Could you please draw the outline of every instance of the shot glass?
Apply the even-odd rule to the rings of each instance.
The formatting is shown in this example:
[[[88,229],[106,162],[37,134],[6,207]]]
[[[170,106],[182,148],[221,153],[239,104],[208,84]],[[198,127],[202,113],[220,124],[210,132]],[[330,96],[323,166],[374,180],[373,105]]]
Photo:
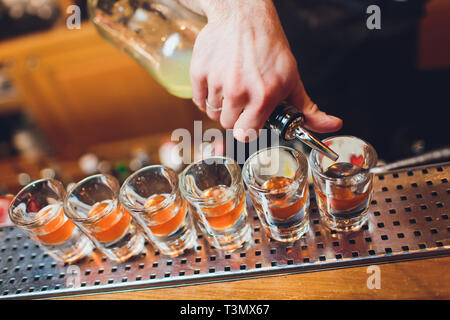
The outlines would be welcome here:
[[[22,230],[42,248],[46,252],[57,261],[65,263],[72,263],[90,254],[93,249],[93,244],[77,227],[73,222],[68,219],[63,210],[63,201],[65,194],[65,190],[61,182],[53,179],[42,179],[33,182],[24,187],[14,198],[9,207],[9,215],[12,222]]]
[[[324,143],[331,147],[339,156],[338,162],[334,162],[321,154],[314,150],[310,153],[310,163],[317,202],[321,218],[325,225],[333,230],[345,232],[359,230],[367,220],[367,211],[371,200],[373,189],[373,174],[364,171],[360,172],[357,167],[368,169],[374,167],[377,162],[377,154],[374,148],[368,143],[356,137],[350,136],[338,136],[325,139]]]
[[[243,166],[243,178],[261,223],[267,235],[275,240],[283,242],[291,242],[297,240],[309,230],[309,219],[308,210],[309,206],[308,175],[308,163],[306,157],[301,153],[291,148],[283,146],[277,146],[260,150],[249,157]]]
[[[143,233],[137,226],[130,213],[124,209],[119,200],[119,185],[117,179],[109,175],[99,174],[88,177],[74,185],[67,193],[64,202],[64,208],[67,215],[82,231],[86,233],[96,246],[100,250],[110,259],[117,262],[122,262],[140,253],[144,247],[144,237]]]
[[[181,173],[180,180],[180,188],[183,195],[188,201],[189,207],[192,212],[200,230],[205,234],[208,242],[217,249],[230,252],[242,247],[245,248],[251,244],[251,229],[249,223],[246,209],[245,192],[239,165],[233,159],[217,156],[204,159],[191,164]]]
[[[125,207],[136,219],[153,245],[165,255],[170,256],[177,256],[183,253],[187,250],[195,246],[197,237],[194,225],[188,211],[186,202],[181,195],[178,184],[178,175],[174,170],[160,165],[156,165],[143,168],[137,171],[126,179],[122,186],[120,194],[120,199]]]

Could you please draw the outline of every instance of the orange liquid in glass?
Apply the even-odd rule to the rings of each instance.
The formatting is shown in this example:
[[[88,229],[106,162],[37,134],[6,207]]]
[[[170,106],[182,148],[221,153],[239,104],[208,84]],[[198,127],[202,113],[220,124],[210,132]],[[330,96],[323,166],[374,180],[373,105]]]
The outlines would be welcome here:
[[[91,233],[98,241],[103,242],[110,242],[115,241],[121,238],[127,230],[130,223],[131,217],[129,212],[124,209],[120,203],[116,209],[95,223],[92,228],[97,231]],[[89,214],[90,217],[101,213],[108,205],[108,203],[102,202],[95,205],[91,210]]]
[[[202,208],[202,210],[205,214],[207,220],[210,226],[216,229],[225,229],[233,226],[240,216],[245,206],[245,196],[244,195],[236,206],[236,199],[234,198],[228,201],[213,207]],[[224,186],[215,186],[204,190],[201,194],[201,198],[206,199],[216,198],[219,201],[227,193],[228,187]]]
[[[44,226],[39,228],[35,233],[43,233],[37,236],[36,236],[42,243],[50,245],[55,245],[67,241],[72,235],[75,228],[75,224],[64,216],[63,209],[59,209],[57,216]],[[53,209],[48,207],[43,209],[38,213],[38,217],[46,214]]]
[[[177,230],[184,220],[187,210],[186,202],[183,200],[179,200],[183,202],[181,204],[177,201],[162,209],[152,214],[151,221],[152,219],[152,225],[147,225],[153,234],[160,236],[167,235]],[[145,208],[148,209],[159,204],[167,198],[165,195],[155,194],[148,198],[145,204]]]
[[[366,200],[369,195],[371,190],[370,187],[364,194],[356,195],[350,188],[342,187],[331,187],[331,195],[327,196],[320,192],[316,187],[316,192],[324,203],[328,203],[331,208],[338,210],[350,210],[355,208],[362,204]]]
[[[294,202],[292,202],[290,198],[284,197],[280,199],[272,199],[269,205],[269,207],[272,217],[282,220],[288,219],[298,213],[302,209],[306,202],[308,195],[308,190],[306,189],[302,197]],[[283,188],[291,185],[294,181],[290,178],[279,176],[274,176],[268,180],[262,185],[262,189],[269,190],[275,190]]]

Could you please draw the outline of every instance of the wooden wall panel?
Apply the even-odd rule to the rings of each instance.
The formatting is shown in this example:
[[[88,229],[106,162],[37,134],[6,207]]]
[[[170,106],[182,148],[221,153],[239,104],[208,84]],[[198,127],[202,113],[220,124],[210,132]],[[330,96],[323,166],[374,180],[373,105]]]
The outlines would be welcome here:
[[[190,100],[180,99],[170,95],[136,62],[100,37],[92,25],[89,23],[82,25],[81,30],[69,30],[63,27],[47,32],[28,36],[0,44],[0,60],[12,61],[11,73],[29,112],[48,137],[59,154],[66,156],[80,155],[90,145],[120,139],[171,131],[178,127],[191,128],[194,119],[205,119]]]

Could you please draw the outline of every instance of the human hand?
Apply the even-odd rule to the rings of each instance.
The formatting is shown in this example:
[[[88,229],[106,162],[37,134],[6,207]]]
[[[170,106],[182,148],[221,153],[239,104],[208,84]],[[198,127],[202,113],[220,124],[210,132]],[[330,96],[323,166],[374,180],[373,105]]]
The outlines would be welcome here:
[[[216,0],[184,0],[183,2],[197,12],[201,11],[208,17],[208,23],[199,34],[196,40],[191,61],[190,72],[194,103],[213,120],[218,120],[225,129],[232,129],[236,140],[247,141],[252,139],[265,122],[274,109],[281,101],[286,100],[298,108],[305,115],[305,128],[318,132],[331,132],[340,129],[343,121],[319,110],[306,93],[297,68],[297,63],[292,53],[275,9],[271,0],[226,1]]]

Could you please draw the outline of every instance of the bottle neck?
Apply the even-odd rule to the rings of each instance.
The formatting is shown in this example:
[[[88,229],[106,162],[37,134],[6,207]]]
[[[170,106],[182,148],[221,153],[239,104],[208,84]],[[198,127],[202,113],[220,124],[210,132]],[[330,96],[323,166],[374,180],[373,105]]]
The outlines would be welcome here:
[[[303,127],[304,119],[304,115],[296,108],[292,105],[282,101],[275,109],[270,116],[267,122],[269,128],[277,132],[283,139],[288,140],[298,139],[312,148],[323,154],[334,161],[338,160],[338,155],[332,150],[315,137],[307,130]]]

